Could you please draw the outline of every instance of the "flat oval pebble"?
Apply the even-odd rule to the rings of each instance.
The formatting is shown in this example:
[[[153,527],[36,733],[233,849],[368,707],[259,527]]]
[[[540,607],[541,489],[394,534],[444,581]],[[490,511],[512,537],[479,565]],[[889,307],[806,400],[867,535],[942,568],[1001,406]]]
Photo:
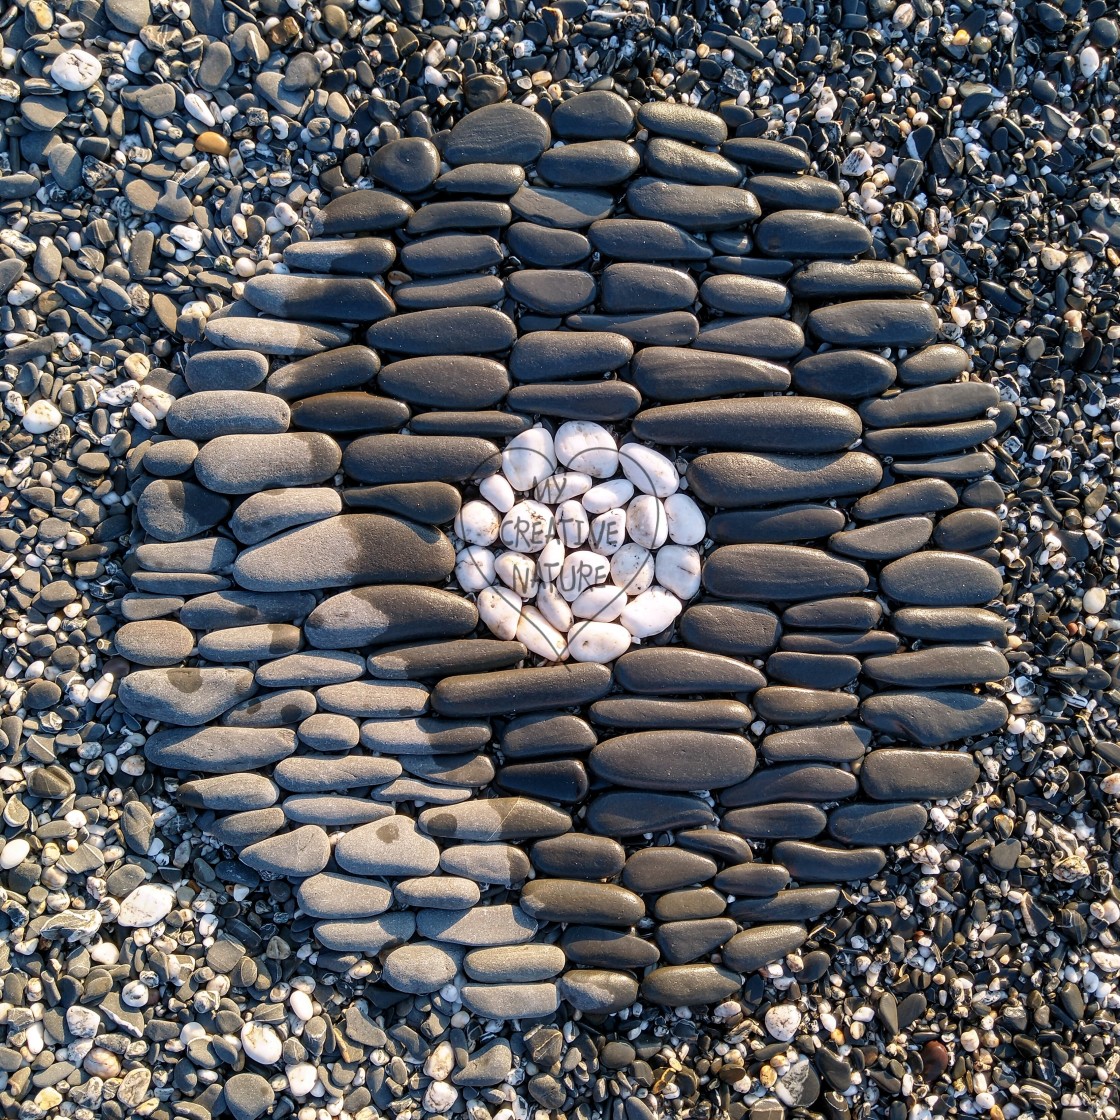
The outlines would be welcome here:
[[[637,119],[639,125],[652,133],[702,145],[719,145],[728,138],[727,126],[719,116],[687,105],[665,101],[650,101],[638,108]]]
[[[194,465],[196,477],[207,489],[224,494],[251,494],[270,487],[298,487],[318,484],[332,478],[341,463],[342,453],[336,442],[327,435],[316,432],[272,435],[225,435],[209,441],[200,451]]]
[[[752,600],[792,601],[861,592],[868,586],[867,571],[860,565],[833,557],[823,551],[792,545],[744,544],[722,546],[711,553],[705,563],[703,576],[705,588],[714,594],[724,597]]]
[[[339,196],[327,204],[316,216],[313,231],[315,237],[398,229],[404,226],[413,212],[412,207],[403,199],[389,192],[377,190],[360,190]]]
[[[792,923],[774,923],[739,932],[723,946],[722,955],[727,965],[744,973],[752,972],[795,951],[807,940],[808,935],[804,926]]]
[[[860,719],[875,730],[927,746],[936,746],[973,736],[986,734],[998,730],[1007,720],[1007,709],[1003,701],[966,692],[931,690],[922,692],[890,691],[869,696],[860,706]]]
[[[728,508],[738,508],[863,494],[875,487],[882,478],[882,466],[876,458],[863,452],[854,451],[839,454],[816,456],[722,452],[698,455],[689,465],[687,475],[691,487],[698,497],[710,505]]]
[[[550,128],[543,117],[523,107],[509,103],[500,103],[485,106],[465,115],[452,128],[445,153],[448,162],[455,166],[472,163],[499,163],[528,164],[536,160],[547,147],[550,140]]]
[[[603,740],[592,750],[589,761],[592,770],[597,776],[620,786],[663,791],[684,791],[718,788],[744,780],[753,771],[755,763],[754,749],[744,737],[717,732],[674,730],[650,730]]]
[[[755,228],[756,245],[768,256],[799,258],[813,256],[845,258],[859,256],[871,246],[871,234],[861,223],[842,215],[820,213],[815,211],[790,209],[769,214],[762,219]]]
[[[705,963],[696,963],[674,966],[664,966],[655,969],[646,976],[641,985],[641,993],[644,998],[662,1006],[677,1007],[718,1003],[730,996],[739,989],[741,981],[738,975],[725,968]]]
[[[375,348],[416,356],[461,354],[464,350],[472,354],[485,354],[510,349],[517,337],[515,325],[505,314],[492,308],[452,307],[448,308],[404,313],[374,324],[366,333],[366,342]]]
[[[869,347],[914,347],[933,341],[939,327],[939,320],[933,308],[922,300],[859,300],[815,309],[810,313],[807,323],[809,331],[823,342],[838,346]]]
[[[893,561],[885,567],[879,577],[883,591],[895,601],[917,606],[948,607],[980,605],[998,597],[1002,586],[1002,580],[997,570],[984,560],[965,554],[929,550]]]
[[[974,784],[980,771],[969,754],[963,753],[908,750],[887,748],[871,752],[860,771],[860,785],[868,795],[879,801],[916,800],[942,800],[961,795]]]

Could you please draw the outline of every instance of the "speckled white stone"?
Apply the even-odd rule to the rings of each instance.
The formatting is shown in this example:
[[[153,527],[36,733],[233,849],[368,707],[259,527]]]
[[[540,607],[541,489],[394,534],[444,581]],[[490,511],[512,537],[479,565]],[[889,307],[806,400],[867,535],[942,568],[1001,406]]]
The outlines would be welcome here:
[[[635,486],[627,478],[614,478],[593,487],[582,496],[581,502],[588,513],[594,516],[603,513],[612,508],[625,506],[635,492]]]
[[[701,556],[695,548],[673,544],[666,544],[655,553],[655,574],[656,582],[682,600],[690,599],[699,591],[701,580]]]
[[[555,450],[558,461],[574,470],[586,473],[596,478],[609,478],[617,472],[619,460],[617,444],[610,432],[602,425],[589,421],[576,420],[566,422],[556,431]]]
[[[652,448],[633,443],[624,445],[619,452],[620,464],[626,477],[641,492],[663,498],[675,492],[679,488],[680,477],[674,465],[666,456]]]
[[[679,600],[669,592],[659,587],[653,587],[630,601],[620,616],[620,622],[635,637],[641,639],[660,633],[673,623],[683,608]]]
[[[701,543],[706,535],[706,520],[700,508],[690,496],[678,492],[665,498],[664,505],[668,526],[669,539],[676,544],[685,545],[695,545]]]
[[[664,508],[660,500],[649,494],[640,494],[627,505],[626,518],[627,534],[633,542],[651,550],[659,548],[668,539],[668,523]]]
[[[502,453],[502,472],[514,490],[521,492],[529,491],[537,484],[554,473],[557,463],[552,435],[545,428],[537,427],[518,434],[509,441]]]
[[[605,663],[615,660],[628,650],[632,641],[632,636],[626,628],[618,624],[607,622],[588,621],[577,623],[572,629],[569,635],[569,651],[573,661]]]

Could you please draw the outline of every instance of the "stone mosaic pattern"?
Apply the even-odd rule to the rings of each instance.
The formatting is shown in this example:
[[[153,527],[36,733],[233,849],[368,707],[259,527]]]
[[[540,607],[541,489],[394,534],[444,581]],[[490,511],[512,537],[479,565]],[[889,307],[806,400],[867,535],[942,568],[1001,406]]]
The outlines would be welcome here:
[[[720,117],[668,103],[632,110],[602,91],[566,101],[550,121],[505,103],[466,115],[441,153],[425,139],[394,140],[372,158],[378,188],[340,195],[320,212],[314,239],[285,250],[289,273],[253,277],[227,314],[211,320],[185,371],[191,394],[176,401],[144,457],[136,514],[143,533],[117,648],[134,666],[118,694],[128,711],[159,724],[144,748],[150,762],[184,774],[178,797],[256,874],[290,878],[319,943],[336,953],[379,956],[383,981],[402,991],[434,991],[464,973],[463,1004],[487,1018],[548,1016],[562,1000],[590,1014],[621,1010],[637,998],[677,1006],[718,1001],[806,939],[808,927],[926,826],[925,802],[962,795],[976,779],[974,762],[953,745],[1000,729],[1007,710],[983,685],[1006,676],[995,549],[1002,496],[986,445],[1010,419],[994,388],[970,377],[962,350],[937,342],[939,322],[911,274],[874,256],[869,231],[841,214],[838,189],[803,174],[809,160],[795,146],[729,135]],[[615,439],[664,451],[707,516],[701,590],[664,631],[612,663],[544,663],[521,642],[489,634],[455,575],[454,515],[502,468],[502,447],[538,422],[552,431],[571,419],[601,423]]]

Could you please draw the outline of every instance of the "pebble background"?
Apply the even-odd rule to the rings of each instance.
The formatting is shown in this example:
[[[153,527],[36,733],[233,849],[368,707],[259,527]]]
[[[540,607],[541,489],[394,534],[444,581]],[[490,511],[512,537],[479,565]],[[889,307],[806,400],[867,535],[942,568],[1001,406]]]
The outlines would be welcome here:
[[[403,30],[374,12],[352,74],[381,75],[382,97],[359,93],[332,106],[356,131],[314,125],[315,95],[275,105],[280,69],[310,88],[347,64],[331,49],[311,55],[314,9],[260,23],[226,6],[231,27],[202,32],[202,50],[222,72],[221,39],[239,44],[241,73],[218,82],[211,105],[256,69],[249,102],[206,137],[182,43],[216,13],[115,4],[59,15],[32,3],[5,30],[4,65],[18,66],[7,126],[5,396],[15,528],[8,539],[6,780],[5,943],[3,1091],[28,1117],[84,1110],[189,1115],[315,1114],[565,1112],[777,1114],[785,1106],[847,1112],[1108,1115],[1115,944],[1108,808],[1115,762],[1110,527],[1113,231],[1109,64],[1117,30],[1106,9],[957,10],[709,11],[703,25],[641,10],[611,19],[581,9],[478,13],[476,60],[439,57],[439,11],[402,12]],[[435,126],[457,119],[457,99],[546,98],[606,72],[640,102],[655,88],[711,106],[738,99],[733,133],[801,136],[818,171],[835,180],[887,255],[909,262],[936,298],[946,340],[958,337],[1015,410],[995,451],[1010,530],[999,546],[1011,616],[1010,737],[977,743],[978,788],[932,813],[937,836],[912,842],[781,963],[765,969],[711,1013],[659,1012],[648,997],[605,1023],[579,1014],[512,1036],[466,1014],[443,994],[402,998],[365,983],[371,963],[309,946],[284,884],[258,884],[218,857],[139,752],[147,732],[115,703],[114,613],[143,437],[185,393],[180,340],[201,337],[207,313],[240,296],[231,279],[269,271],[268,254],[311,231],[328,194],[347,181],[330,152],[380,147],[398,119],[412,136],[428,131],[409,95],[439,103]],[[93,183],[59,179],[94,134],[107,160],[135,121],[141,144],[164,113],[195,142],[93,169]],[[47,59],[77,41],[113,76],[83,97],[89,61],[63,59],[59,98],[41,76]],[[150,183],[194,196],[174,219],[153,206]],[[249,163],[223,165],[220,141],[244,128]],[[259,185],[222,210],[254,159],[263,161]],[[257,96],[308,127],[250,116]],[[173,61],[142,79],[145,47]],[[194,180],[192,148],[215,158]],[[358,154],[349,183],[375,170]],[[314,37],[344,10],[328,5]]]

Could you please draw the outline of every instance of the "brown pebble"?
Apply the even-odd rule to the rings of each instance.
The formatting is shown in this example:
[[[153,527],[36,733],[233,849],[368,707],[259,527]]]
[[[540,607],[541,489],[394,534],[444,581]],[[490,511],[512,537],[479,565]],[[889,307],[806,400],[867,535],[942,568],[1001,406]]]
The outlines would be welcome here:
[[[231,146],[228,140],[219,133],[212,131],[205,131],[197,136],[195,140],[196,149],[208,154],[224,156],[229,153]]]
[[[946,1072],[949,1064],[949,1054],[947,1048],[939,1041],[934,1040],[926,1043],[921,1050],[923,1065],[923,1078],[928,1083],[934,1082]]]

